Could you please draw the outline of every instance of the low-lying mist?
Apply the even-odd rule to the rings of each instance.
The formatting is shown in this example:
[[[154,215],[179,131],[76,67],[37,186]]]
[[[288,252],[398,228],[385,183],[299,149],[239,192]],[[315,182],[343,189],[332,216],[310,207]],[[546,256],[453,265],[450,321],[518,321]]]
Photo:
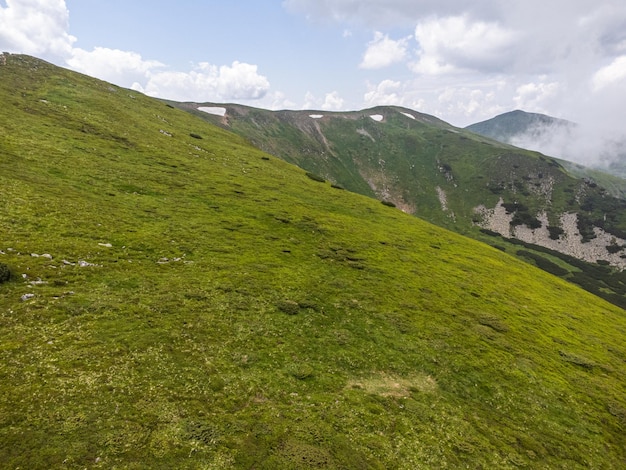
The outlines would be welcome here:
[[[609,170],[616,175],[626,177],[626,134],[613,130],[600,129],[599,126],[557,122],[550,124],[535,124],[525,132],[509,138],[509,143],[516,146],[540,152],[547,155],[564,159],[585,166]]]

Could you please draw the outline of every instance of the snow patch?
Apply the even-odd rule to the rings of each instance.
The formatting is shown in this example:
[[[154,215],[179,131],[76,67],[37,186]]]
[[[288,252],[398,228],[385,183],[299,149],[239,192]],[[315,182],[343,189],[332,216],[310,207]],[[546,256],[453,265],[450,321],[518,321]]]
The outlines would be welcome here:
[[[411,119],[415,120],[417,118],[411,114],[402,112],[402,114]]]
[[[324,117],[324,115],[320,114],[313,114],[309,115],[310,118],[315,119],[320,119]]]
[[[377,122],[381,122],[383,119],[384,118],[383,115],[377,114],[373,115],[370,115],[370,118]]]
[[[197,109],[200,111],[206,112],[206,113],[219,116],[225,116],[226,112],[226,108],[220,107],[198,107]]]

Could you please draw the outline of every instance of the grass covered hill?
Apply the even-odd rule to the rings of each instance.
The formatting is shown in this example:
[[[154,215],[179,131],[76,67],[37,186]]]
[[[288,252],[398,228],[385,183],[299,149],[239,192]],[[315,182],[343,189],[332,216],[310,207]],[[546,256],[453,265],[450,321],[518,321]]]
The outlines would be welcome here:
[[[559,227],[562,213],[575,212],[589,220],[589,224],[614,232],[617,237],[626,236],[626,209],[604,189],[568,172],[563,161],[512,146],[448,124],[432,116],[396,106],[384,106],[353,112],[293,111],[271,111],[233,104],[168,103],[241,135],[259,148],[357,193],[392,202],[402,210],[458,232],[471,235],[478,231],[476,207],[495,208],[501,198],[504,205],[516,204],[525,208],[519,215],[531,225],[541,212],[545,212],[550,226]],[[203,112],[203,108],[223,110],[224,116]],[[609,217],[601,222],[606,213]]]
[[[375,201],[310,178],[304,171],[255,149],[240,138],[159,101],[51,65],[28,56],[8,55],[0,75],[0,262],[11,278],[0,284],[0,461],[5,468],[246,468],[267,469],[356,468],[623,468],[626,463],[626,319],[623,311],[575,287],[492,248],[437,227]]]
[[[510,112],[504,113],[487,120],[467,126],[466,129],[478,134],[503,142],[510,142],[516,138],[525,135],[529,137],[540,137],[542,132],[550,129],[555,130],[566,131],[569,129],[575,129],[576,124],[570,121],[551,117],[543,114],[531,113],[519,110],[515,110]]]
[[[240,135],[259,148],[349,190],[393,204],[404,211],[454,231],[491,244],[514,255],[531,250],[537,265],[622,307],[626,306],[626,201],[614,196],[626,188],[626,180],[584,169],[572,168],[573,164],[505,144],[450,125],[434,117],[403,108],[386,106],[353,112],[291,111],[271,111],[234,104],[167,103]]]

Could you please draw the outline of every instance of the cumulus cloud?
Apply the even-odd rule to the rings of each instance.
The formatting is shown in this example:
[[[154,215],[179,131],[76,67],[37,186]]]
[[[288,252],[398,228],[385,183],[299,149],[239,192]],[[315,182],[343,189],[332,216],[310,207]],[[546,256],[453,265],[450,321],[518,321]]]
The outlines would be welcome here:
[[[63,0],[30,0],[26,1],[12,0],[6,0],[6,7],[0,6],[0,50],[10,52],[31,54],[46,58],[69,55],[76,38],[68,34],[69,13]]]
[[[415,31],[415,37],[419,45],[418,61],[411,67],[416,73],[437,74],[453,72],[460,69],[466,69],[487,72],[502,71],[509,66],[514,57],[513,50],[517,40],[517,34],[513,31],[505,28],[495,22],[473,21],[467,16],[454,16],[445,18],[431,17],[419,22]]]
[[[375,69],[382,68],[401,61],[406,57],[409,38],[405,38],[398,40],[393,40],[380,32],[376,32],[373,40],[367,45],[367,49],[363,57],[360,67],[366,69]]]
[[[144,89],[145,93],[154,96],[164,97],[179,101],[215,101],[238,100],[250,100],[259,99],[265,96],[269,89],[270,85],[266,77],[258,74],[257,66],[236,61],[230,66],[218,66],[207,63],[200,63],[191,72],[163,71],[149,74]]]
[[[534,82],[523,84],[517,87],[516,94],[513,98],[516,108],[523,109],[531,109],[536,112],[547,113],[550,108],[551,101],[555,99],[561,90],[561,85],[556,82]]]
[[[340,97],[339,93],[336,91],[334,91],[326,94],[324,102],[321,107],[323,110],[332,111],[339,111],[344,109],[344,99]]]
[[[370,85],[368,91],[364,97],[366,107],[371,107],[379,105],[403,105],[403,100],[399,93],[401,93],[401,82],[386,79],[374,86]]]
[[[211,101],[256,100],[265,96],[270,87],[268,79],[259,73],[256,65],[234,61],[230,66],[218,66],[203,62],[188,71],[169,71],[164,63],[154,60],[144,59],[139,53],[104,47],[97,47],[90,51],[74,47],[77,39],[69,34],[69,13],[64,0],[6,0],[6,7],[0,6],[0,50],[17,53],[31,54],[69,67],[77,71],[126,87],[130,87],[154,96],[184,101]]]
[[[592,78],[592,83],[594,91],[599,91],[609,86],[619,83],[623,86],[626,85],[626,73],[626,55],[624,55],[614,59],[611,64],[603,67],[594,74]]]
[[[115,83],[128,85],[129,83],[144,82],[148,76],[158,69],[165,65],[157,61],[143,59],[140,54],[133,52],[101,47],[96,47],[93,51],[88,51],[78,48],[74,48],[66,62],[71,68],[82,73]]]
[[[312,18],[330,19],[334,21],[357,21],[376,28],[410,24],[426,16],[435,14],[443,16],[456,14],[460,11],[465,11],[490,17],[498,8],[498,0],[457,0],[451,1],[429,0],[290,0],[284,0],[283,5],[291,11],[303,13]]]

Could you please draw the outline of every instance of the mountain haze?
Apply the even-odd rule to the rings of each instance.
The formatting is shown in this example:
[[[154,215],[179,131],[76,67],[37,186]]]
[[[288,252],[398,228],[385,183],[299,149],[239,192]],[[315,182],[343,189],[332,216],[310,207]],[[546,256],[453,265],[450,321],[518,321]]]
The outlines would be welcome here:
[[[0,269],[0,440],[0,462],[8,468],[257,468],[261,469],[512,468],[622,468],[626,463],[626,356],[624,311],[578,288],[495,249],[307,175],[306,171],[258,150],[238,136],[142,94],[77,74],[27,56],[5,54],[0,70]],[[376,140],[375,128],[360,124]]]
[[[484,121],[465,127],[465,129],[501,142],[513,144],[523,136],[540,138],[543,133],[556,129],[566,131],[573,128],[577,125],[566,120],[551,117],[543,114],[535,113],[530,113],[519,110],[515,110],[497,116],[488,120]]]
[[[531,113],[517,110],[499,115],[491,119],[465,127],[465,129],[498,141],[542,152],[547,155],[559,157],[567,160],[566,165],[570,171],[585,176],[593,174],[595,178],[609,189],[613,189],[614,193],[622,197],[626,194],[626,184],[623,179],[626,175],[626,140],[623,136],[615,135],[607,131],[603,131],[601,123],[595,123],[596,129],[541,114]]]

